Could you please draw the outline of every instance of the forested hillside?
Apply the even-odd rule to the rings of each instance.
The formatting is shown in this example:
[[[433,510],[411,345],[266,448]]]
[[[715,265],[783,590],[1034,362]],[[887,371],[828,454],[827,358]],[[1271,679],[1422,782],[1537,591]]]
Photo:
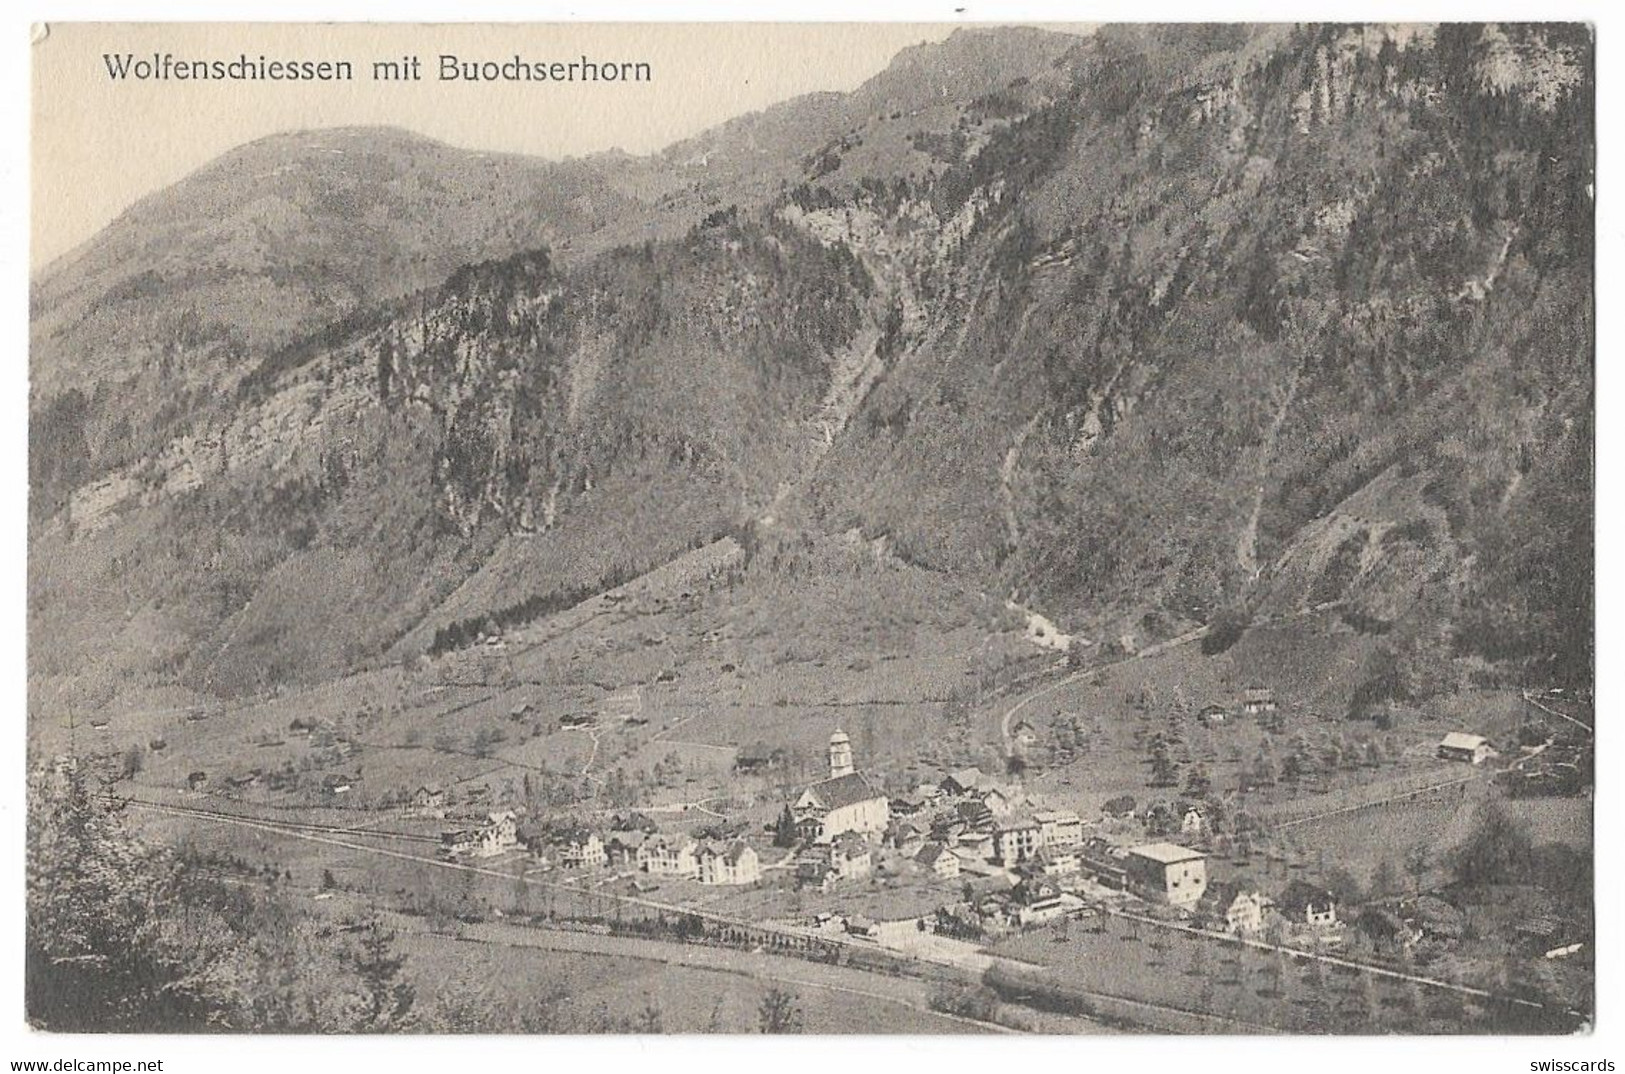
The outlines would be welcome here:
[[[739,120],[650,160],[613,155],[564,165],[464,154],[401,133],[323,132],[250,145],[136,208],[34,286],[30,623],[36,698],[74,704],[168,683],[229,697],[422,652],[445,625],[521,602],[595,591],[717,536],[765,525],[815,534],[858,530],[906,560],[1025,603],[1087,637],[1155,639],[1207,622],[1221,645],[1253,619],[1324,604],[1351,629],[1384,636],[1364,700],[1418,697],[1469,677],[1589,683],[1591,659],[1593,45],[1584,27],[1409,28],[1110,27],[1085,37],[1029,31],[974,31],[910,51],[852,95],[819,95]]]

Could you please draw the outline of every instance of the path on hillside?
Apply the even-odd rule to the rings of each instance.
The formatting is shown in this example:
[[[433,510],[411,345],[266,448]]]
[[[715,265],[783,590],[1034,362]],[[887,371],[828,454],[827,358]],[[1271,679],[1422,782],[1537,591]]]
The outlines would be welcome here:
[[[1594,729],[1590,726],[1577,719],[1545,705],[1525,691],[1520,691],[1523,700],[1541,711],[1564,720],[1581,728],[1589,734],[1594,735]]]

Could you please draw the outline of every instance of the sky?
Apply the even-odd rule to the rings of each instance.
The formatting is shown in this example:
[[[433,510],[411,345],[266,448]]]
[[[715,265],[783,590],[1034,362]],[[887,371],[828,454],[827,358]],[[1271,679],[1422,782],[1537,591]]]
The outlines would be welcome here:
[[[731,118],[807,92],[851,89],[882,69],[897,52],[910,45],[945,38],[956,28],[949,24],[417,24],[162,24],[54,23],[35,30],[32,111],[33,238],[30,261],[36,269],[93,235],[141,196],[171,184],[232,147],[279,131],[365,124],[398,125],[461,147],[562,158],[617,148],[642,155]],[[356,73],[351,83],[119,82],[108,77],[104,53],[200,59],[251,57],[350,60]],[[647,84],[449,83],[433,79],[441,53],[482,60],[624,59],[651,63],[655,78]],[[424,80],[417,83],[372,81],[372,62],[422,56]]]

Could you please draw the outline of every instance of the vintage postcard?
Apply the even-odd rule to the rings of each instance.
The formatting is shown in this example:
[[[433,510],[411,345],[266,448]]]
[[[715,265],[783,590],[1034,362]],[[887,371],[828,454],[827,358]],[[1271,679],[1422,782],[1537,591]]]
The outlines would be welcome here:
[[[54,24],[34,35],[29,419],[26,1009],[13,1016],[49,1033],[1573,1035],[1594,1025],[1594,38],[1587,25]]]

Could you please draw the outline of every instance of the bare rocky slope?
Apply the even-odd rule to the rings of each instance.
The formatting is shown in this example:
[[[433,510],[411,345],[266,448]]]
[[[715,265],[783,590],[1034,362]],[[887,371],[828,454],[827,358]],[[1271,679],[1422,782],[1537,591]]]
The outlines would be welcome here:
[[[1592,43],[1583,30],[1556,28],[1136,27],[1074,36],[986,29],[909,51],[857,92],[795,100],[645,159],[613,155],[559,165],[462,153],[397,132],[319,132],[253,144],[149,200],[46,274],[34,287],[30,623],[36,684],[81,680],[73,704],[164,681],[230,696],[411,654],[458,622],[589,593],[728,532],[864,533],[906,560],[1022,602],[1084,636],[1164,637],[1206,622],[1218,647],[1255,617],[1323,605],[1349,629],[1384,636],[1361,702],[1410,697],[1467,675],[1589,683],[1591,659]]]

